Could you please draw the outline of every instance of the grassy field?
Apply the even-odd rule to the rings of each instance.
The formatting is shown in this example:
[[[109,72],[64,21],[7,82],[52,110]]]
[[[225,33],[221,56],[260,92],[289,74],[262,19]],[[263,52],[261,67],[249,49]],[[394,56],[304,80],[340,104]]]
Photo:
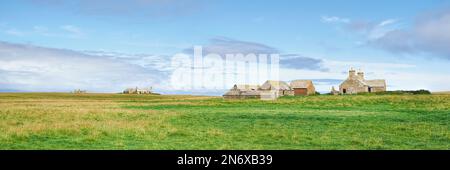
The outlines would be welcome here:
[[[446,94],[450,95],[450,91],[442,91],[438,92],[434,92],[431,94]]]
[[[224,100],[218,97],[103,94],[24,93],[1,93],[0,98],[0,149],[446,149],[450,149],[450,95],[384,95],[362,96],[328,96],[288,97],[273,101],[245,100]]]

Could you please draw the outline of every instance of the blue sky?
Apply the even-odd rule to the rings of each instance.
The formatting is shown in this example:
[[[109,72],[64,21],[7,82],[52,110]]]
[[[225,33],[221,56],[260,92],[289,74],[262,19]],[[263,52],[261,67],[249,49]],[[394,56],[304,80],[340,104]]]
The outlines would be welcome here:
[[[288,81],[295,79],[317,79],[319,91],[326,91],[346,77],[345,72],[351,67],[362,68],[369,79],[381,78],[386,79],[391,90],[424,88],[436,91],[449,90],[450,76],[450,1],[438,0],[386,0],[368,1],[354,0],[336,1],[252,0],[243,1],[231,0],[94,0],[65,1],[60,0],[13,0],[1,2],[0,10],[0,77],[0,90],[49,91],[65,91],[79,88],[102,92],[114,92],[130,86],[153,86],[157,90],[167,93],[176,93],[166,86],[171,69],[169,65],[170,57],[196,45],[230,48],[235,43],[240,44],[243,50],[251,51],[255,44],[274,49],[284,56],[295,56],[295,60],[289,59],[291,67],[281,67],[281,79]],[[304,61],[312,62],[317,68],[305,66]],[[130,79],[130,75],[136,75]]]

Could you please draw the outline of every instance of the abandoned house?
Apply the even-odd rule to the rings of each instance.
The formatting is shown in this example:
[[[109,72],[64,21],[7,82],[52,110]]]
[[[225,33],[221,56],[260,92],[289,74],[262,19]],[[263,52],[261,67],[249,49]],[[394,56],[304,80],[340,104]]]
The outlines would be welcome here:
[[[289,95],[293,95],[293,92],[291,88],[286,82],[282,81],[267,80],[264,84],[262,84],[259,90],[265,92],[274,92],[277,97],[282,96]]]
[[[293,91],[293,93],[295,96],[299,96],[314,95],[316,91],[312,81],[310,80],[293,80],[295,81],[291,81],[290,86]]]
[[[386,91],[386,84],[385,80],[381,79],[373,80],[365,80],[364,74],[362,71],[358,71],[358,74],[354,69],[350,69],[349,72],[348,77],[345,81],[340,84],[339,89],[339,93],[342,94],[354,94],[367,92],[369,93]]]
[[[260,98],[260,92],[258,91],[259,87],[259,85],[234,85],[232,89],[231,89],[222,96],[226,99],[247,99],[251,98],[258,99]]]

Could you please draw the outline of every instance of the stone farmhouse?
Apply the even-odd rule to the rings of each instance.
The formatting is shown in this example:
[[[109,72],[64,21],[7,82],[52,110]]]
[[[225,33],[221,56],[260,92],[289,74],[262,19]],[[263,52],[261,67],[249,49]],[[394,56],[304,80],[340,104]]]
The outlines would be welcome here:
[[[357,74],[354,69],[350,69],[349,71],[348,78],[340,84],[339,89],[339,93],[342,94],[349,94],[366,93],[379,92],[386,91],[386,82],[384,79],[370,80],[366,80],[362,71],[358,71]]]

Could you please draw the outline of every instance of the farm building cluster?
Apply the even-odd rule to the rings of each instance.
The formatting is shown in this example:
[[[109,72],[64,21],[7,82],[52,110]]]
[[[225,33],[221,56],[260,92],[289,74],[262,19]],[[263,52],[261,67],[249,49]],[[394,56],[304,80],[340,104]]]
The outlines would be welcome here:
[[[72,92],[72,93],[77,94],[84,94],[88,92],[86,90],[76,89],[73,91]]]
[[[123,94],[152,94],[152,87],[146,88],[140,88],[137,87],[133,88],[128,88],[123,91]]]
[[[227,92],[222,96],[226,99],[251,99],[272,100],[276,99],[281,96],[304,96],[316,94],[316,90],[312,80],[294,80],[289,83],[282,81],[267,80],[264,84],[260,85],[235,85]],[[337,90],[332,86],[330,94],[336,95],[343,94],[349,94],[366,93],[379,92],[386,91],[386,81],[382,79],[370,80],[366,80],[364,76],[364,72],[360,71],[356,72],[354,69],[350,69],[348,75],[347,79],[342,82],[339,86],[339,90]]]
[[[222,96],[226,99],[243,99],[252,98],[266,100],[273,100],[281,96],[301,96],[310,95],[315,93],[315,88],[311,80],[294,80],[289,84],[283,81],[277,81],[269,80],[260,86],[258,85],[234,85],[232,89],[231,89]]]

